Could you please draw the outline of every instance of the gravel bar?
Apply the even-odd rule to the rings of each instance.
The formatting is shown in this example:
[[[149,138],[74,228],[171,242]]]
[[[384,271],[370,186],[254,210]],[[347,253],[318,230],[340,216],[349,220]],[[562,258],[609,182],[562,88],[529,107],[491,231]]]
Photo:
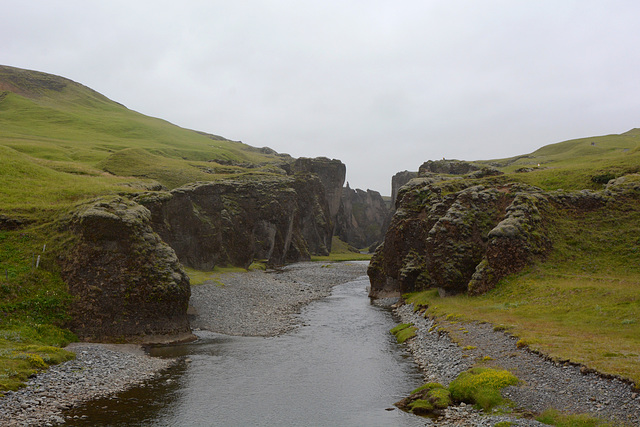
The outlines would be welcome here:
[[[450,333],[446,332],[432,320],[414,312],[413,304],[404,304],[394,310],[403,323],[412,323],[417,326],[416,337],[407,342],[414,358],[423,371],[426,380],[448,385],[459,373],[468,369],[480,360],[487,360],[486,364],[511,371],[521,380],[521,385],[504,388],[503,395],[515,403],[518,413],[528,415],[541,412],[552,407],[562,412],[583,413],[609,420],[617,425],[640,426],[640,395],[628,383],[616,378],[606,378],[592,371],[573,364],[554,362],[525,348],[518,348],[515,338],[499,331],[494,331],[492,325],[477,323],[459,323],[453,329],[461,329],[455,337],[462,347],[452,340]],[[444,417],[430,421],[425,425],[450,426],[491,426],[503,420],[518,426],[541,426],[546,425],[530,419],[483,414],[464,405],[447,409]]]
[[[207,330],[228,335],[259,336],[274,336],[282,334],[294,328],[298,323],[297,315],[301,307],[315,300],[328,296],[333,286],[344,283],[366,275],[368,262],[321,263],[317,262],[296,263],[277,270],[219,274],[216,281],[208,281],[201,285],[193,286],[190,304],[190,321],[192,328]]]
[[[0,426],[52,426],[64,424],[65,420],[62,411],[75,407],[85,402],[118,393],[152,378],[171,365],[172,360],[153,358],[146,355],[140,346],[132,345],[123,345],[84,343],[74,343],[66,348],[76,354],[76,359],[51,367],[28,381],[27,386],[15,392],[8,392],[0,400]]]

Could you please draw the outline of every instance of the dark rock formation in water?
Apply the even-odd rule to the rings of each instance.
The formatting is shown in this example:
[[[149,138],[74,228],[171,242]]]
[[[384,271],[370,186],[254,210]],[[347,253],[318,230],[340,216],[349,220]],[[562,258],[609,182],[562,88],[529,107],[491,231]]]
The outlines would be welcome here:
[[[184,340],[192,337],[186,313],[190,294],[189,281],[181,266],[175,253],[151,228],[149,211],[139,204],[120,198],[113,198],[94,202],[81,206],[66,222],[76,237],[73,246],[62,262],[62,275],[73,297],[70,328],[83,340],[120,342],[124,341],[151,342]]]
[[[384,235],[390,214],[389,209],[379,192],[369,190],[351,189],[348,184],[342,191],[342,198],[336,221],[335,235],[344,241],[357,248],[366,248],[381,241]]]
[[[258,179],[230,180],[192,184],[165,193],[149,193],[138,196],[136,200],[151,211],[153,228],[176,252],[181,261],[186,265],[200,270],[209,270],[218,265],[229,265],[247,267],[255,260],[267,260],[271,266],[308,259],[310,254],[329,255],[333,227],[330,215],[329,205],[324,192],[324,187],[317,175],[301,172],[291,176],[263,176]]]
[[[438,288],[442,294],[454,294],[462,292],[480,293],[492,288],[499,279],[522,268],[536,256],[545,254],[550,246],[541,222],[541,211],[545,208],[546,198],[540,189],[519,184],[480,181],[471,175],[454,177],[436,174],[423,169],[422,177],[413,179],[399,191],[397,209],[382,245],[377,249],[368,271],[371,282],[371,297],[382,297],[431,288]],[[457,162],[449,168],[445,166],[437,170],[456,171],[470,171],[473,175],[477,170]]]

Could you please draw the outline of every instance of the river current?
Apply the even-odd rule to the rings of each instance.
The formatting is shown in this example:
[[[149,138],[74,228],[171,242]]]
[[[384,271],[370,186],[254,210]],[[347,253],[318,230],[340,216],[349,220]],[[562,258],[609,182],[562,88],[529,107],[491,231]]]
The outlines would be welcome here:
[[[300,327],[284,335],[270,338],[228,336],[207,332],[199,332],[199,340],[191,344],[154,348],[150,354],[159,357],[180,357],[181,361],[158,378],[141,387],[135,388],[111,398],[92,402],[67,413],[80,418],[68,420],[67,425],[141,426],[417,426],[425,424],[423,419],[393,408],[393,404],[422,383],[421,375],[406,350],[397,344],[388,330],[395,325],[390,311],[371,304],[367,295],[368,278],[363,278],[334,287],[331,296],[311,303],[300,314]]]

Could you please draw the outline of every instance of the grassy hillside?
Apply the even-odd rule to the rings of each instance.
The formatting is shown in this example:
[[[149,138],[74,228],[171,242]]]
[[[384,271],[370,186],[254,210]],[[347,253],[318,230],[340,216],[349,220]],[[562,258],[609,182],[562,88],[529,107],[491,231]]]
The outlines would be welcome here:
[[[640,172],[640,129],[633,129],[620,135],[609,135],[577,139],[544,146],[530,154],[505,159],[482,161],[476,162],[492,165],[509,174],[509,178],[527,183],[547,190],[566,189],[564,190],[601,189],[608,177],[618,177],[629,174]]]
[[[269,173],[283,157],[214,135],[202,134],[132,111],[82,85],[57,76],[0,66],[0,390],[17,387],[31,372],[69,356],[61,353],[50,357],[51,346],[60,346],[74,338],[59,327],[63,327],[69,297],[57,271],[56,256],[68,243],[68,236],[53,226],[55,219],[81,200],[107,194],[135,192],[159,183],[171,189],[194,180],[214,180],[232,175]],[[640,383],[640,206],[637,196],[621,203],[614,209],[604,208],[588,213],[556,213],[549,225],[553,232],[554,248],[548,259],[520,274],[503,280],[495,290],[480,298],[459,297],[442,299],[430,291],[412,298],[427,305],[434,316],[454,315],[464,319],[488,321],[509,329],[526,343],[557,358],[579,361],[606,372],[621,374]],[[508,174],[498,180],[517,180],[549,190],[602,189],[607,178],[626,175],[631,180],[640,178],[631,174],[640,172],[640,130],[634,129],[626,133],[573,140],[545,146],[532,153],[511,158],[477,162],[494,165]]]
[[[69,296],[65,285],[60,278],[56,259],[70,243],[66,231],[57,229],[55,221],[79,201],[101,195],[130,193],[162,184],[171,189],[189,182],[219,179],[230,175],[270,173],[270,165],[287,159],[269,150],[262,150],[217,136],[181,128],[163,120],[146,116],[129,109],[84,86],[64,78],[43,73],[0,66],[0,391],[18,387],[28,376],[50,364],[57,363],[72,356],[56,348],[74,339],[72,334],[64,330]]]
[[[145,183],[156,181],[170,188],[198,180],[213,180],[227,175],[247,172],[246,168],[228,165],[265,165],[282,161],[282,157],[275,154],[266,154],[255,148],[217,136],[181,128],[163,120],[146,116],[131,110],[82,85],[61,77],[9,67],[0,66],[0,190],[3,196],[0,202],[0,213],[29,215],[42,208],[49,210],[64,209],[80,199],[101,194],[131,191]]]

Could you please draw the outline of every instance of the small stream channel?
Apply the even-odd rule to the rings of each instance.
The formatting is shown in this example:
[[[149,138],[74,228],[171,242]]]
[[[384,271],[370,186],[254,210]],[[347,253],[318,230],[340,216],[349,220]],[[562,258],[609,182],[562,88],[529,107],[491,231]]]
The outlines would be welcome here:
[[[334,288],[331,296],[314,302],[303,309],[300,318],[302,326],[289,333],[274,338],[236,337],[204,332],[199,333],[200,340],[187,345],[154,348],[151,354],[158,357],[181,357],[181,362],[147,385],[120,394],[110,399],[102,399],[75,409],[66,415],[82,417],[68,420],[66,425],[81,426],[384,426],[417,426],[425,424],[423,419],[392,408],[394,403],[422,383],[419,370],[407,353],[388,332],[395,324],[390,311],[371,304],[367,295],[368,279],[364,277]]]

